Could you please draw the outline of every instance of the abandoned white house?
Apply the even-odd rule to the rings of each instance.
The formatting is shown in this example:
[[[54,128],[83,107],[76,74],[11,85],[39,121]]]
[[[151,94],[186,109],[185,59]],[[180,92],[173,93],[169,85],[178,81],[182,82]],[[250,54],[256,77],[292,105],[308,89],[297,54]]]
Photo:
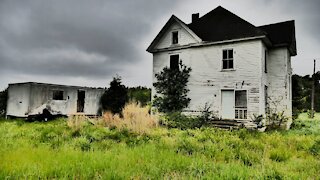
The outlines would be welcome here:
[[[99,101],[101,97],[105,90],[101,88],[94,88],[75,86],[70,86],[51,84],[40,83],[30,82],[22,83],[9,84],[8,90],[7,113],[7,117],[13,116],[14,117],[27,117],[31,115],[41,114],[45,108],[50,111],[49,112],[53,114],[70,115],[75,114],[94,115],[98,115],[99,107]]]
[[[223,119],[233,119],[244,120],[249,119],[254,115],[265,115],[268,109],[277,112],[284,111],[286,116],[291,117],[292,113],[292,104],[291,77],[292,73],[291,62],[291,57],[296,55],[295,29],[294,20],[261,26],[255,26],[246,21],[229,11],[220,6],[201,17],[197,14],[192,14],[192,23],[186,24],[174,15],[171,17],[155,38],[148,48],[147,51],[153,54],[153,81],[156,81],[155,74],[160,72],[164,67],[177,66],[179,61],[192,68],[188,84],[189,91],[188,96],[191,100],[188,108],[183,111],[193,113],[199,111],[207,103],[211,104],[211,108],[216,115]],[[156,94],[155,88],[152,88],[152,97]]]

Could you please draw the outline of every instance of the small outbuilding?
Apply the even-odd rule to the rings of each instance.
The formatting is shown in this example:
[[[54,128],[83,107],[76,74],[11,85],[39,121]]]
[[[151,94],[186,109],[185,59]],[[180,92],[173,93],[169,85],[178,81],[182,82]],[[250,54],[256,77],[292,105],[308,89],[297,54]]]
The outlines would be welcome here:
[[[106,89],[101,88],[97,88],[74,86],[41,83],[31,82],[26,82],[20,83],[9,84],[8,91],[7,112],[6,117],[28,117],[33,115],[42,114],[43,112],[48,110],[51,114],[56,115],[65,115],[67,116],[75,114],[92,115],[99,115],[100,107],[99,102],[101,97],[105,90]]]

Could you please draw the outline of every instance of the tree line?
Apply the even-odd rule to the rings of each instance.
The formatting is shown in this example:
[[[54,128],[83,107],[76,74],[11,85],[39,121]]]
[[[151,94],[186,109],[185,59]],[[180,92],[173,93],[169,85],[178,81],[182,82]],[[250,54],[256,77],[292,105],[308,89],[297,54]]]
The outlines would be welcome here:
[[[319,82],[320,78],[320,71],[311,76],[309,75],[301,76],[296,74],[292,76],[292,101],[293,111],[296,112],[306,112],[311,109],[311,96],[313,82],[315,85],[315,95],[314,100],[315,104],[314,108],[316,112],[320,112],[320,86]]]
[[[313,76],[308,75],[302,76],[294,74],[292,77],[292,104],[294,113],[306,112],[311,109],[311,99],[312,83],[315,82],[315,108],[314,106],[316,112],[320,112],[320,82],[319,84],[320,76],[320,71]],[[110,83],[110,87],[106,89],[106,92],[103,98],[106,98],[106,94],[111,92],[111,97],[114,96],[112,93],[116,92],[120,94],[118,99],[120,103],[131,101],[135,101],[139,102],[143,106],[148,104],[151,100],[151,89],[149,88],[139,86],[137,87],[127,87],[121,84],[121,78],[115,77]],[[6,112],[7,101],[8,95],[8,88],[0,92],[0,116],[4,116]],[[177,95],[168,91],[168,97],[164,100],[172,100],[172,95]],[[160,88],[169,85],[167,84],[155,83],[155,86],[160,86],[157,88],[162,89]],[[161,107],[156,99],[156,105],[160,106],[160,109],[165,109],[165,106]],[[118,109],[113,111],[115,112],[121,110]],[[189,99],[185,99],[185,101],[189,101]],[[119,91],[120,90],[116,88],[124,89]],[[172,75],[167,77],[173,77]]]

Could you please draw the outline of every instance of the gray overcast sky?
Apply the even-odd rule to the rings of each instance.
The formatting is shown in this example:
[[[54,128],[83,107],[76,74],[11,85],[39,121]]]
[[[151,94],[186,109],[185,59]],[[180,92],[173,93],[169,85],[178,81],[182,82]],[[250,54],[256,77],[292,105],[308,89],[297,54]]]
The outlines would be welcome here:
[[[298,55],[292,58],[294,73],[303,75],[312,73],[313,58],[320,59],[320,0],[314,0],[218,0],[120,0],[0,0],[0,90],[4,89],[8,83],[31,81],[72,85],[105,87],[116,74],[121,75],[125,85],[132,86],[141,85],[151,87],[152,83],[152,55],[145,51],[148,46],[172,14],[174,14],[186,23],[191,23],[191,14],[199,12],[201,16],[220,5],[256,26],[294,19],[296,23],[296,34]],[[320,60],[317,67],[320,71]]]

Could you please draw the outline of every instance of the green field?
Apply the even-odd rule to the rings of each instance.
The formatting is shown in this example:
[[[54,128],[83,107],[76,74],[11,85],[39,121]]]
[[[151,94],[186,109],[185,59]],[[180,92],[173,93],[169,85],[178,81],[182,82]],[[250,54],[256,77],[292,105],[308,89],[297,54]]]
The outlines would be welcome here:
[[[145,179],[191,179],[195,178],[218,179],[319,179],[320,175],[320,120],[319,116],[314,120],[310,120],[303,113],[295,123],[294,129],[288,131],[259,133],[245,130],[233,131],[228,131],[210,128],[191,130],[166,129],[162,127],[153,129],[147,134],[137,134],[125,130],[109,129],[101,126],[85,123],[80,127],[72,128],[67,125],[66,119],[61,119],[50,122],[34,122],[30,123],[19,120],[0,120],[0,179],[48,179]]]

